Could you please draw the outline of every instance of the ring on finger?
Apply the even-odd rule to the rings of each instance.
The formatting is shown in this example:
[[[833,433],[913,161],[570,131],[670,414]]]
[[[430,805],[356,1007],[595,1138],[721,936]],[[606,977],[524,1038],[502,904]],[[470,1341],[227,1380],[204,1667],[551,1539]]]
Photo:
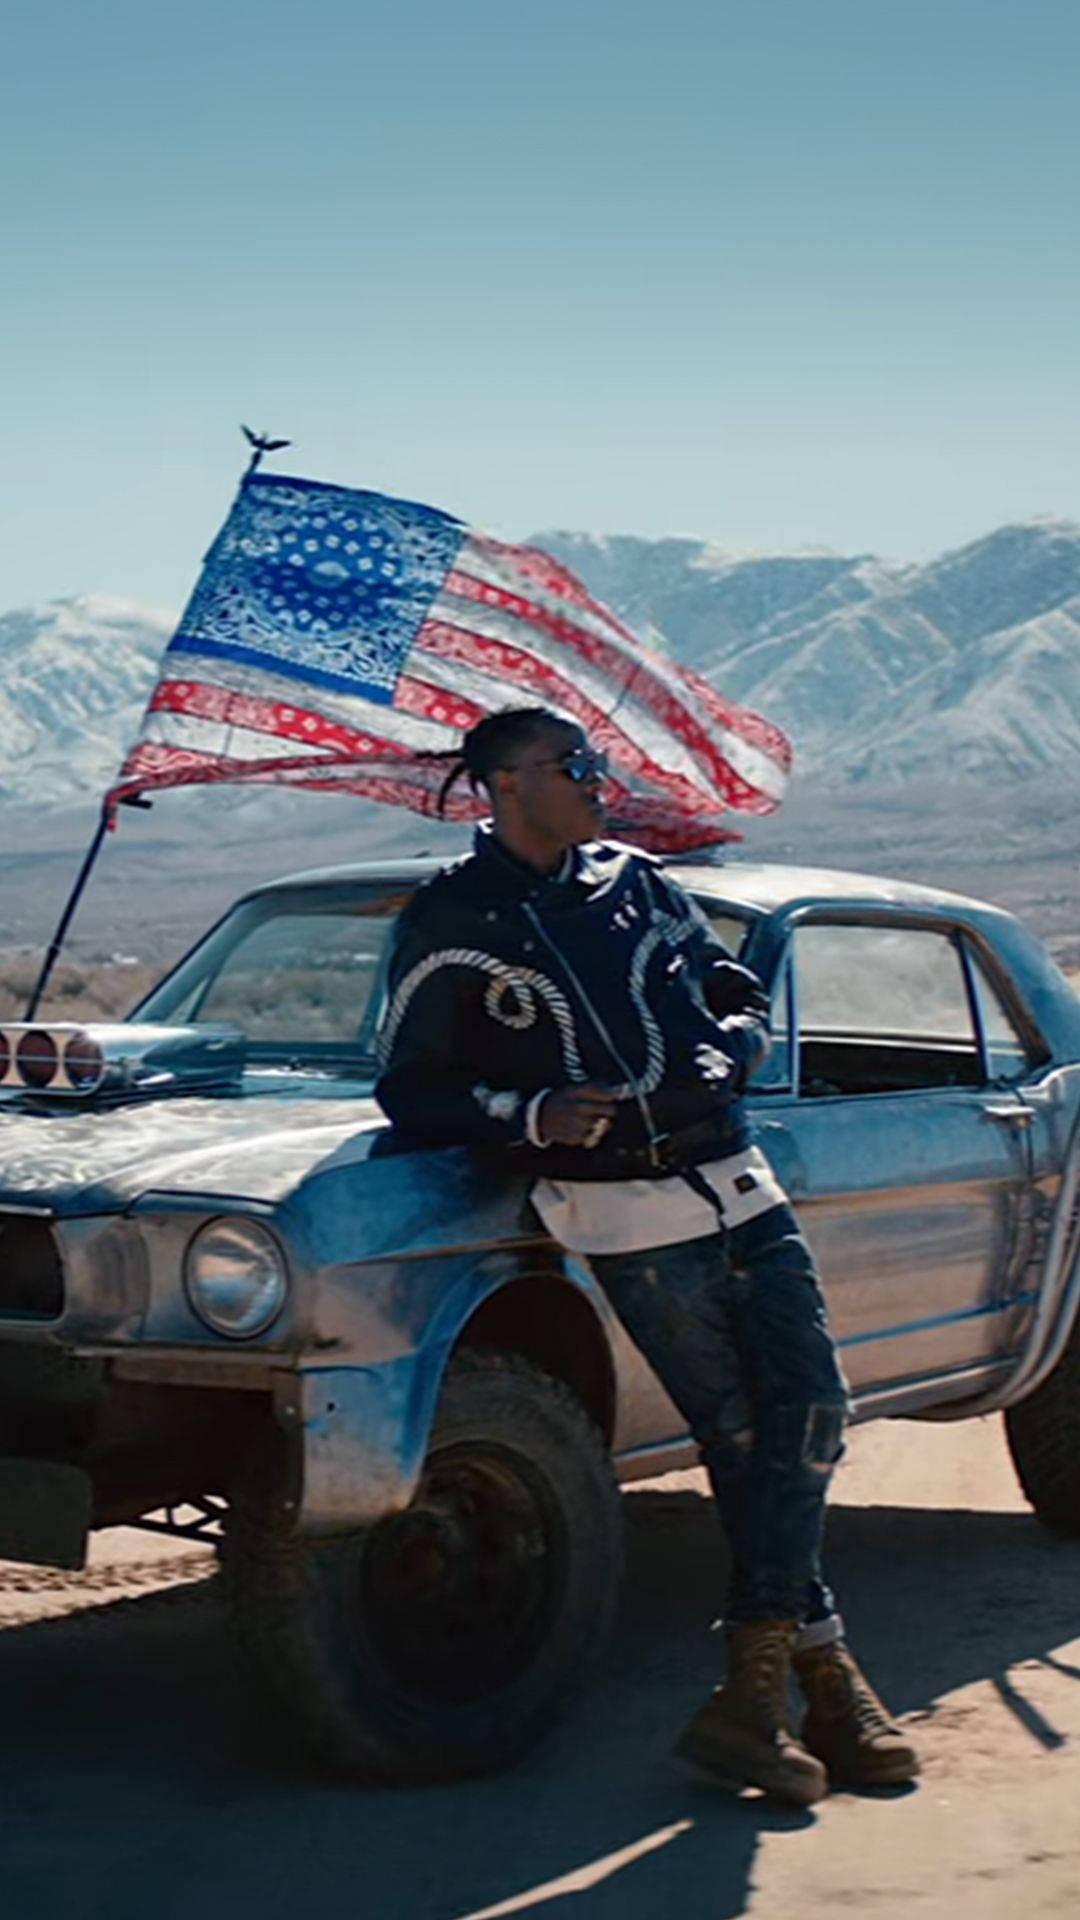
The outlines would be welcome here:
[[[610,1119],[605,1116],[599,1116],[594,1122],[584,1137],[583,1145],[589,1149],[596,1147],[608,1131],[611,1125]]]

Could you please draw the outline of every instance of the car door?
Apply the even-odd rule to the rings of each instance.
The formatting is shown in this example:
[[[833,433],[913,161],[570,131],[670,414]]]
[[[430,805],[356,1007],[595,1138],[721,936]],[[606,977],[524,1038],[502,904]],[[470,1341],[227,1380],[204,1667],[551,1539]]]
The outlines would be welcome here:
[[[924,1374],[953,1371],[986,1362],[1002,1350],[1008,1313],[1020,1288],[1025,1209],[1029,1188],[1023,1103],[1016,1089],[991,1079],[983,1008],[974,960],[959,926],[870,910],[860,914],[809,910],[795,918],[776,989],[776,1047],[769,1073],[753,1097],[759,1137],[795,1202],[820,1267],[846,1370],[855,1392]]]

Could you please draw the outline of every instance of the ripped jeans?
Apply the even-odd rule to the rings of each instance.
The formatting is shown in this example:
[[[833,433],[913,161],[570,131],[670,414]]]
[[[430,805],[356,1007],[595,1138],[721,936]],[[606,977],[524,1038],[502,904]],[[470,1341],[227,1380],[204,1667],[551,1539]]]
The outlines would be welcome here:
[[[820,1557],[826,1494],[832,1471],[842,1453],[848,1393],[829,1330],[815,1264],[790,1207],[778,1206],[741,1225],[707,1237],[630,1253],[588,1256],[620,1320],[687,1421],[707,1468],[731,1555],[732,1575],[723,1618],[732,1625],[777,1618],[799,1620],[805,1641],[833,1638],[840,1630],[832,1594],[822,1580]]]

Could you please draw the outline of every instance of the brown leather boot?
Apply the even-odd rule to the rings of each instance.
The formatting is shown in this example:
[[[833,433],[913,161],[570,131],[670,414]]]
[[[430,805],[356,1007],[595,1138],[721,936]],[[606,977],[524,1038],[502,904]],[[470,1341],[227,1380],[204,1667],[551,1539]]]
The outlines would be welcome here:
[[[676,1752],[712,1772],[732,1788],[754,1785],[773,1797],[800,1806],[812,1805],[828,1791],[826,1769],[796,1740],[787,1723],[787,1688],[797,1624],[790,1621],[768,1621],[729,1628],[729,1676],[691,1720],[676,1744]]]
[[[808,1705],[800,1735],[805,1746],[827,1766],[832,1781],[858,1787],[880,1787],[904,1784],[917,1776],[921,1768],[916,1752],[871,1687],[844,1641],[840,1640],[793,1653],[793,1665]]]

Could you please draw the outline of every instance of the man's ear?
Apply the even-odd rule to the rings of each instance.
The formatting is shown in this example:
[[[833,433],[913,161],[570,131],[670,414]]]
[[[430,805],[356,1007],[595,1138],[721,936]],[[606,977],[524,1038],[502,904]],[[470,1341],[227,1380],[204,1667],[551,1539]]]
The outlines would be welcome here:
[[[493,801],[504,798],[515,793],[517,784],[516,770],[512,768],[496,768],[491,770],[484,783]]]

